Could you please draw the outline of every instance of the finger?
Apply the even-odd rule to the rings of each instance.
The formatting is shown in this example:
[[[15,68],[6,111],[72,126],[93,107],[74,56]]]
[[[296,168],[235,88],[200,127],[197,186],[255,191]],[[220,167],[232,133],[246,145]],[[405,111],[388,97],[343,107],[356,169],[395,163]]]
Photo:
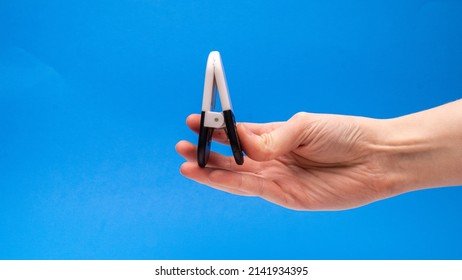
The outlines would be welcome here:
[[[257,123],[239,123],[238,126],[241,124],[245,124],[252,132],[258,135],[270,132],[281,126],[284,122],[272,122],[268,123],[261,124]],[[201,114],[192,114],[187,117],[186,122],[187,126],[193,131],[198,134],[200,129]],[[229,140],[224,130],[222,129],[215,129],[212,136],[213,140],[223,144],[229,145]]]
[[[180,155],[188,161],[192,162],[196,162],[197,160],[197,150],[193,144],[187,141],[183,140],[181,140],[176,144],[175,149]]]
[[[192,114],[187,117],[186,122],[187,126],[193,131],[198,134],[200,129],[200,127],[201,115],[197,114]],[[213,135],[212,136],[213,140],[223,144],[225,144],[229,145],[229,140],[224,130],[222,129],[214,129]]]
[[[182,165],[180,171],[184,176],[195,181],[226,192],[250,196],[258,196],[264,199],[279,205],[287,206],[288,204],[287,198],[285,194],[276,183],[271,180],[248,173],[240,173],[226,170],[211,168],[201,168],[194,164],[187,162]]]
[[[247,155],[251,158],[258,161],[267,161],[288,153],[297,148],[302,142],[304,138],[304,121],[302,115],[296,115],[284,123],[277,125],[274,130],[260,134],[256,134],[249,125],[243,124],[239,125],[238,130],[242,146]]]
[[[190,162],[187,162],[182,164],[180,168],[180,172],[182,175],[199,183],[210,186],[210,184],[207,178],[208,170],[208,168],[201,168],[196,165],[198,164],[194,164]],[[227,192],[232,194],[244,196],[253,196],[247,192],[233,188],[223,187],[220,188],[216,188],[216,189]]]
[[[235,162],[234,157],[230,156],[225,156],[214,152],[210,152],[209,159],[206,166],[217,168],[231,170],[241,172],[258,172],[264,168],[261,163],[248,159],[245,160],[243,165],[237,165]],[[188,161],[196,163],[197,161],[197,147],[191,143],[183,140],[178,142],[176,146],[176,151]]]
[[[280,122],[260,123],[252,123],[242,122],[237,125],[238,126],[243,125],[255,134],[259,135],[264,133],[268,133],[280,127],[284,122]]]
[[[188,127],[192,130],[197,133],[199,133],[200,121],[201,115],[199,114],[190,114],[186,119],[186,123]]]

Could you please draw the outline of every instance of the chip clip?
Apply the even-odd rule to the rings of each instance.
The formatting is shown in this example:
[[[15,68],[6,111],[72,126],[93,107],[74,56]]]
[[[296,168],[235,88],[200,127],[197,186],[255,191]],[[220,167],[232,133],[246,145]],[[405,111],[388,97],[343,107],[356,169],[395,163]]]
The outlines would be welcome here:
[[[244,158],[237,131],[235,119],[232,109],[230,97],[224,69],[219,51],[212,51],[208,57],[204,85],[201,117],[197,155],[198,165],[205,168],[209,157],[213,133],[213,129],[224,129],[229,141],[235,161],[239,165],[243,164]],[[217,93],[219,96],[222,112],[214,112]]]

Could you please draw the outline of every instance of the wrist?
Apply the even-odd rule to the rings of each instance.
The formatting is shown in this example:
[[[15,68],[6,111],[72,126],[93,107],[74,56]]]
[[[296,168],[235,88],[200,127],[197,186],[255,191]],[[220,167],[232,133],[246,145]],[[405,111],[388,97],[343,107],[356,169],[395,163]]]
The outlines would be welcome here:
[[[379,131],[377,135],[378,147],[384,156],[387,173],[390,178],[390,192],[397,194],[415,190],[443,186],[460,185],[462,178],[461,162],[462,156],[462,135],[460,131],[460,120],[454,119],[448,120],[447,112],[438,108],[388,120],[380,120]]]
[[[390,186],[392,194],[398,194],[429,187],[435,185],[432,164],[431,160],[440,148],[432,144],[432,140],[427,134],[418,127],[408,122],[404,117],[394,119],[383,120],[383,128],[380,139],[380,146],[385,158],[387,172],[391,180]]]

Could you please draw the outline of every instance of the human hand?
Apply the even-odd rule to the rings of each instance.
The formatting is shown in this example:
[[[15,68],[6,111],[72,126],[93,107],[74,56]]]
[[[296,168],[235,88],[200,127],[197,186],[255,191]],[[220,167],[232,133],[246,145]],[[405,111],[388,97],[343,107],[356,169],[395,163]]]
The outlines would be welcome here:
[[[400,193],[386,174],[390,163],[378,141],[378,128],[382,125],[380,120],[348,116],[298,113],[286,122],[260,124],[244,123],[238,125],[237,129],[243,149],[247,155],[243,165],[236,165],[233,158],[211,152],[207,167],[201,169],[197,164],[196,159],[197,147],[186,141],[180,141],[175,149],[188,161],[181,166],[180,171],[183,175],[198,182],[220,190],[239,195],[259,197],[288,208],[303,210],[335,210],[353,208]],[[188,126],[195,132],[199,131],[200,115],[189,115],[186,121]],[[217,130],[214,134],[214,140],[223,143],[228,142],[224,131]]]

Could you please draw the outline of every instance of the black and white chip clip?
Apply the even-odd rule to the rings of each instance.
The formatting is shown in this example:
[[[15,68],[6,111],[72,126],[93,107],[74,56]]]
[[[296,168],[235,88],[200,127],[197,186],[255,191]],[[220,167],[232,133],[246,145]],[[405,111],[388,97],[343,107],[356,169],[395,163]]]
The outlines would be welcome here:
[[[243,154],[236,128],[236,124],[232,108],[223,65],[219,51],[212,51],[208,57],[206,70],[203,97],[198,146],[197,155],[197,159],[199,167],[205,167],[209,158],[212,139],[214,129],[224,129],[229,141],[235,161],[238,165],[242,165],[244,161]],[[219,96],[222,109],[222,112],[215,112],[216,98],[217,92]]]

